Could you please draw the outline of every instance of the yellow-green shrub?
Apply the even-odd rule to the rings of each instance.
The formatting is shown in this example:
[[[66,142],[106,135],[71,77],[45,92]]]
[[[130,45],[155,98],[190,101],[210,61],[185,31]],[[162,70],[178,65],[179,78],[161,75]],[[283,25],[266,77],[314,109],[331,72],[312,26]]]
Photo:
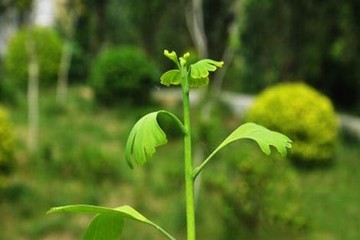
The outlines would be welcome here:
[[[5,184],[5,177],[11,170],[14,164],[14,146],[13,131],[10,123],[8,118],[8,114],[6,110],[4,108],[0,107],[0,190]]]
[[[328,98],[307,85],[300,83],[285,83],[269,88],[261,93],[247,113],[246,120],[261,124],[269,128],[283,133],[290,137],[293,141],[293,150],[291,156],[294,160],[306,163],[325,163],[332,159],[334,155],[338,129],[338,121],[331,102]]]

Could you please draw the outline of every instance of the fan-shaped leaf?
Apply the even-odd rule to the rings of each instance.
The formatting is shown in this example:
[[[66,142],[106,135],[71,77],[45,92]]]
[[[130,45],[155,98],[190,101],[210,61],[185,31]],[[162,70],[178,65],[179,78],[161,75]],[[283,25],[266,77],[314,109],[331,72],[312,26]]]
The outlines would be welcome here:
[[[117,240],[120,238],[123,228],[124,223],[124,219],[122,215],[118,214],[97,214],[92,220],[89,225],[86,231],[83,239],[86,240]]]
[[[209,73],[209,71],[213,72],[218,68],[222,67],[224,62],[215,61],[210,59],[203,59],[191,65],[191,71],[190,73],[191,77],[195,79],[204,78],[208,77]]]
[[[169,115],[177,124],[184,133],[184,127],[180,120],[174,115],[167,111],[161,110],[156,112],[150,113],[144,116],[135,124],[130,133],[126,145],[125,154],[125,158],[129,166],[132,168],[133,166],[132,162],[134,161],[139,164],[143,164],[155,153],[156,147],[167,143],[167,139],[165,134],[157,122],[157,118],[159,114]]]
[[[117,214],[127,218],[129,218],[145,223],[149,223],[150,221],[141,214],[131,207],[127,205],[122,206],[115,208],[110,208],[92,205],[83,204],[80,204],[76,205],[70,205],[51,208],[48,212],[48,214],[55,213],[78,213],[99,214]]]
[[[173,69],[166,72],[162,75],[160,79],[162,84],[166,86],[175,85],[179,85],[181,82],[181,76],[180,71],[176,69]],[[194,88],[208,85],[209,81],[209,79],[208,77],[202,78],[197,78],[195,79],[190,76],[189,79],[189,86],[192,88]]]
[[[228,144],[236,140],[247,138],[247,139],[251,139],[258,143],[261,150],[268,156],[271,152],[270,146],[274,146],[282,156],[285,156],[287,152],[287,148],[291,148],[292,141],[286,136],[282,134],[268,129],[260,125],[253,123],[245,123],[238,128],[232,133],[220,144],[218,148],[219,150]]]
[[[160,77],[161,83],[162,84],[168,86],[172,85],[176,85],[180,84],[181,80],[181,76],[180,71],[176,69],[173,69],[166,72]]]
[[[237,140],[244,139],[250,139],[256,141],[262,151],[268,156],[271,152],[270,146],[274,146],[282,156],[285,156],[287,152],[287,148],[291,148],[292,141],[286,136],[282,134],[268,129],[260,125],[253,123],[245,123],[239,127],[228,136],[209,156],[201,165],[194,170],[194,179],[197,176],[209,161],[218,151],[230,143]]]
[[[85,240],[100,239],[100,240],[104,239],[119,239],[117,238],[86,238],[86,237],[97,236],[101,233],[105,233],[107,231],[112,231],[107,236],[120,236],[122,230],[123,222],[122,220],[125,218],[131,219],[152,226],[170,239],[175,239],[158,225],[149,220],[133,208],[127,205],[122,206],[115,208],[109,208],[91,205],[69,205],[67,206],[56,207],[49,210],[47,214],[54,213],[79,213],[96,214],[95,218],[91,222],[85,236]],[[112,230],[111,229],[116,223],[117,221],[119,225]]]
[[[189,79],[189,87],[194,88],[205,86],[207,86],[209,82],[209,78],[207,77],[203,78],[199,78],[195,79],[191,77]]]

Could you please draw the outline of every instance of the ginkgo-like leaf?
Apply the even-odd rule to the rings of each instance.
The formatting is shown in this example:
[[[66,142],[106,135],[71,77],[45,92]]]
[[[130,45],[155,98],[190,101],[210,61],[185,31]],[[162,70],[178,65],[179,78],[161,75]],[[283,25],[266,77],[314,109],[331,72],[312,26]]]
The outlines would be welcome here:
[[[155,153],[156,147],[167,143],[166,135],[158,123],[157,118],[159,114],[170,116],[172,120],[176,122],[178,127],[184,132],[184,127],[180,120],[173,114],[169,112],[164,110],[159,111],[150,113],[142,117],[133,127],[130,133],[126,144],[125,153],[125,159],[130,167],[133,168],[133,161],[139,164],[143,164]]]
[[[195,79],[191,77],[189,79],[189,87],[194,88],[205,86],[207,86],[209,83],[209,78],[207,77],[203,78],[199,78]]]
[[[193,79],[206,78],[208,77],[209,73],[209,71],[213,72],[218,68],[222,67],[224,62],[220,61],[216,61],[209,59],[203,59],[191,65],[190,74]]]
[[[194,170],[194,179],[198,175],[203,168],[214,155],[221,149],[227,145],[237,140],[244,139],[250,139],[255,141],[259,146],[262,151],[268,156],[271,152],[270,146],[275,147],[282,156],[285,156],[288,148],[291,148],[292,141],[286,136],[282,134],[268,129],[260,125],[253,123],[245,123],[239,127],[228,136],[209,156],[201,165]]]
[[[49,214],[56,213],[77,213],[98,214],[117,214],[122,216],[128,218],[145,223],[149,223],[150,221],[137,211],[133,208],[127,205],[122,206],[115,208],[110,208],[92,205],[82,204],[79,204],[75,205],[69,205],[51,208],[47,213]]]
[[[90,205],[70,205],[58,207],[53,208],[48,211],[48,214],[55,213],[75,213],[96,214],[95,218],[91,222],[85,236],[86,237],[94,236],[102,232],[109,231],[114,231],[107,234],[110,236],[116,236],[114,235],[120,236],[122,229],[123,221],[119,220],[125,218],[130,219],[152,226],[163,234],[170,239],[174,239],[172,236],[159,226],[145,217],[133,208],[127,205],[122,206],[115,208],[110,208],[98,206]],[[102,240],[103,239],[119,239],[117,238],[85,238],[85,240],[96,239]],[[114,230],[110,227],[116,224],[116,220],[120,226],[116,226]]]
[[[180,71],[176,69],[173,69],[166,72],[160,77],[161,83],[162,84],[166,86],[175,85],[179,85],[181,82],[181,76]],[[191,88],[195,88],[208,85],[209,81],[209,78],[207,77],[203,78],[199,78],[195,79],[190,76],[189,79],[189,85]]]
[[[180,84],[181,80],[181,76],[180,71],[176,69],[173,69],[166,72],[160,77],[161,83],[162,84],[166,86],[175,85],[176,85]]]
[[[122,215],[118,214],[97,214],[91,221],[87,229],[83,238],[85,240],[119,240],[123,229],[124,222],[124,218]]]
[[[271,151],[270,146],[274,146],[282,156],[285,156],[287,152],[287,148],[291,148],[292,141],[287,137],[283,134],[270,130],[260,125],[253,123],[245,123],[238,128],[232,133],[220,144],[218,148],[222,148],[226,145],[236,140],[245,138],[253,140],[258,143],[260,148],[266,155],[270,155]]]

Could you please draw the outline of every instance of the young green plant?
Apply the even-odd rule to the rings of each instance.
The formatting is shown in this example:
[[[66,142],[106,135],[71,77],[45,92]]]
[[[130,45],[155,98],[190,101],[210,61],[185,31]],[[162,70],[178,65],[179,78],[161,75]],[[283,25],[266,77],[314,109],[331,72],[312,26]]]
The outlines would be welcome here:
[[[283,157],[287,153],[287,148],[291,148],[291,140],[286,136],[280,133],[269,130],[262,126],[252,123],[246,123],[240,126],[225,139],[200,165],[195,167],[193,163],[191,146],[192,137],[189,94],[190,88],[200,87],[208,85],[209,81],[209,72],[214,72],[223,65],[223,62],[216,61],[209,59],[204,59],[192,64],[186,63],[190,55],[188,52],[179,58],[176,53],[165,50],[163,54],[175,63],[176,68],[165,72],[161,77],[161,84],[166,86],[175,85],[180,85],[182,90],[183,110],[183,122],[172,113],[165,110],[156,111],[143,116],[133,127],[130,133],[126,144],[125,155],[125,159],[129,166],[133,169],[133,163],[140,165],[144,164],[155,152],[157,147],[167,143],[167,138],[165,133],[158,122],[159,115],[165,115],[169,117],[183,133],[184,143],[184,166],[187,240],[196,240],[196,232],[194,198],[194,183],[197,177],[217,152],[230,143],[242,139],[250,139],[255,141],[263,152],[268,155],[271,153],[270,145],[275,147]],[[122,232],[125,219],[132,219],[151,226],[158,230],[168,239],[176,239],[162,228],[146,218],[133,208],[127,205],[116,208],[111,208],[89,205],[68,205],[50,209],[48,213],[87,213],[95,215],[85,232],[84,239],[109,240],[119,239]]]

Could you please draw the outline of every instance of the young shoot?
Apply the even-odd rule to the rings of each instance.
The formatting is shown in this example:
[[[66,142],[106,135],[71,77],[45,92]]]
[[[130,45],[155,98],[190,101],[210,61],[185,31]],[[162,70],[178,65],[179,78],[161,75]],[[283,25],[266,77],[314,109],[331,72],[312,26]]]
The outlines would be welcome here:
[[[270,146],[275,147],[283,157],[285,156],[288,148],[291,148],[291,140],[286,136],[280,133],[269,130],[262,126],[252,123],[246,123],[240,126],[235,130],[198,166],[194,166],[191,146],[192,136],[189,94],[190,88],[204,87],[208,85],[210,72],[214,72],[223,66],[224,62],[208,59],[204,59],[192,64],[187,63],[190,54],[186,53],[179,58],[174,51],[170,52],[165,50],[164,55],[175,63],[175,68],[168,71],[163,74],[160,79],[161,84],[166,86],[175,85],[180,85],[182,91],[183,113],[183,119],[181,120],[174,114],[165,110],[161,110],[149,113],[139,119],[130,132],[126,145],[125,152],[125,159],[130,168],[134,168],[134,162],[138,165],[143,165],[153,156],[158,146],[166,144],[167,140],[166,134],[159,124],[158,119],[159,115],[167,115],[173,121],[183,134],[184,146],[184,168],[186,212],[187,240],[196,240],[196,234],[195,209],[194,202],[194,183],[196,178],[210,162],[215,154],[230,143],[242,139],[251,139],[257,143],[261,151],[268,155],[272,152]],[[99,240],[112,240],[119,239],[122,233],[124,220],[129,219],[152,226],[161,233],[168,239],[176,239],[162,228],[148,219],[131,207],[126,205],[115,208],[109,208],[90,205],[68,205],[66,206],[52,208],[48,213],[84,213],[96,215],[91,221],[84,235],[85,240],[95,239]]]

